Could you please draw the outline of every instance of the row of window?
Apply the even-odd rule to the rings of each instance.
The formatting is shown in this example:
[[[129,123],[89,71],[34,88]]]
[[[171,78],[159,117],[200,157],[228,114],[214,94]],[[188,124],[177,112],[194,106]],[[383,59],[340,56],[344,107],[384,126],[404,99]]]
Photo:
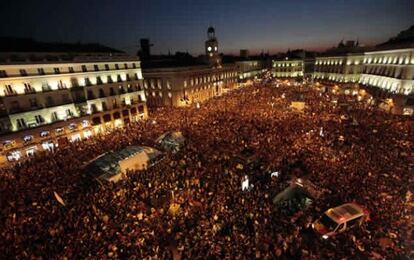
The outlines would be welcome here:
[[[55,134],[58,135],[65,133],[65,129],[72,131],[78,130],[80,128],[85,128],[89,126],[90,126],[90,124],[89,120],[84,120],[78,124],[76,123],[71,123],[65,128],[66,127],[61,127],[54,129]],[[16,145],[16,141],[14,140],[8,140],[2,143],[3,147],[3,149],[8,149],[12,148]],[[29,144],[34,141],[35,137],[32,135],[27,135],[22,138],[23,143],[25,144]],[[50,131],[46,130],[39,132],[39,137],[45,138],[50,136]],[[24,124],[21,121],[20,124]],[[42,117],[40,116],[35,116],[38,117]]]
[[[22,112],[35,109],[41,109],[45,107],[51,107],[57,105],[61,105],[70,103],[74,103],[71,97],[66,93],[65,93],[61,95],[61,101],[55,101],[57,100],[50,96],[47,96],[44,104],[42,104],[38,103],[38,99],[36,97],[30,98],[29,99],[29,103],[30,107],[26,109],[22,108],[18,100],[12,100],[10,103],[9,112],[12,113]]]
[[[355,76],[351,78],[345,77],[342,75],[330,75],[320,74],[316,74],[315,76],[314,74],[314,79],[323,79],[340,82],[357,82],[359,77],[355,77]]]
[[[217,75],[209,76],[211,75],[206,76],[206,75],[198,77],[194,77],[189,80],[190,87],[191,86],[206,83],[213,82],[217,79],[226,79],[228,78],[237,76],[238,75],[234,72],[230,72],[226,73],[223,73],[216,76]],[[144,79],[144,88],[147,89],[149,88],[154,89],[159,88],[157,89],[162,89],[162,80],[160,79]],[[165,86],[169,91],[171,88],[171,84],[169,80],[165,80]],[[186,78],[184,81],[184,87],[188,87],[188,82]]]
[[[129,66],[127,63],[124,63],[122,67],[118,64],[116,64],[111,69],[109,64],[103,64],[99,65],[94,63],[93,67],[85,65],[81,65],[77,71],[76,69],[76,72],[100,71],[108,71],[112,69],[118,70],[121,69],[127,69],[131,68],[134,69],[138,68],[136,63],[131,63],[133,64]],[[55,67],[46,72],[49,72],[47,73],[46,73],[44,68],[37,68],[37,71],[34,71],[34,68],[31,74],[30,75],[37,75],[56,74],[60,74],[61,72],[61,68],[59,67]],[[29,76],[28,69],[20,69],[19,72],[20,76]],[[8,77],[8,74],[6,70],[0,70],[0,76],[1,78]],[[75,73],[74,67],[70,66],[67,69],[67,73]]]
[[[278,64],[274,63],[273,67],[289,67],[302,66],[302,64],[300,63],[276,63]]]
[[[366,74],[380,75],[382,76],[391,77],[399,79],[405,78],[407,71],[405,70],[401,70],[401,68],[400,67],[392,66],[377,66],[371,67],[373,66],[368,66],[364,68],[363,73]],[[414,79],[414,76],[411,78]]]
[[[145,91],[145,95],[150,98],[151,96],[154,97],[163,97],[163,94],[160,90],[159,92],[153,91]],[[201,87],[189,90],[190,93],[196,93],[203,90],[211,89],[213,86],[209,84],[210,85],[201,86]],[[173,93],[169,92],[167,94],[169,98],[172,98],[172,94]],[[233,82],[236,80],[232,81]]]
[[[302,71],[302,68],[298,67],[300,68],[278,68],[274,70],[277,72],[294,72],[298,71],[296,72]]]
[[[125,74],[125,81],[120,74],[117,74],[115,82],[111,75],[107,76],[105,82],[101,76],[96,76],[93,83],[89,77],[84,78],[83,86],[87,86],[98,85],[115,83],[116,82],[120,83],[121,82],[135,80],[139,80],[138,74],[136,73],[132,76],[128,75],[130,74]],[[13,86],[7,83],[4,88],[4,93],[6,96],[15,95],[19,94],[15,90]],[[29,94],[36,93],[35,87],[34,89],[29,82],[23,83],[24,89],[24,94]],[[52,87],[46,82],[42,84],[42,91],[46,92],[52,90]],[[67,84],[61,81],[57,81],[57,89],[67,89]],[[77,87],[81,86],[76,78],[72,78],[71,81],[71,87]]]
[[[22,108],[18,100],[13,100],[10,102],[9,113],[18,113],[33,110],[41,109],[46,107],[50,107],[60,105],[68,104],[76,102],[82,102],[86,101],[84,97],[83,98],[76,96],[72,97],[67,93],[63,93],[61,96],[61,101],[57,101],[56,99],[51,96],[46,96],[45,103],[39,103],[36,97],[29,98],[29,107]],[[129,85],[125,88],[121,85],[116,91],[112,86],[109,90],[109,94],[105,93],[104,89],[99,89],[99,94],[96,96],[92,90],[87,90],[87,99],[92,100],[98,98],[104,98],[108,96],[112,96],[135,92],[140,90],[139,86],[133,86]],[[138,101],[142,102],[141,95],[138,94]]]
[[[21,130],[34,127],[47,123],[46,119],[41,115],[34,115],[34,120],[30,120],[26,121],[26,119],[22,118],[20,118],[16,119],[16,122],[17,130]],[[70,109],[66,109],[65,111],[65,115],[63,118],[62,115],[57,113],[56,111],[51,113],[51,118],[50,116],[51,122],[54,122],[68,119],[74,116],[73,112]]]
[[[38,114],[33,116],[35,117],[31,120],[26,121],[26,119],[22,118],[16,119],[16,125],[18,130],[34,127],[44,124],[49,123],[43,116]],[[62,120],[66,120],[75,116],[71,109],[67,109],[64,111],[64,115],[55,111],[51,113],[50,120],[52,122],[54,122]],[[109,110],[106,102],[104,101],[99,104],[99,109],[97,104],[90,104],[88,114],[92,114],[100,112]],[[138,95],[136,100],[131,96],[128,100],[124,97],[121,101],[122,106],[136,103],[136,101],[143,102],[141,95]],[[112,99],[112,109],[116,109],[121,107],[117,103],[117,99]]]
[[[112,128],[106,124],[114,119],[114,126],[117,127],[122,126],[121,116],[122,114],[124,123],[130,122],[130,119],[134,120],[143,119],[144,117],[144,106],[138,106],[138,108],[134,107],[120,111],[115,112],[111,114],[105,114],[101,117],[94,117],[91,121],[87,120],[84,120],[78,123],[71,123],[67,126],[56,128],[52,130],[44,130],[40,131],[39,136],[41,139],[36,139],[34,135],[26,135],[21,139],[23,146],[20,150],[15,149],[17,145],[15,140],[7,140],[2,143],[2,150],[12,150],[7,152],[6,156],[9,161],[17,161],[23,157],[21,152],[24,152],[29,157],[34,155],[40,149],[37,143],[39,140],[39,146],[41,143],[41,148],[46,151],[52,151],[61,144],[66,141],[74,142],[89,138],[93,135],[93,132],[99,133],[102,129],[102,127],[92,130],[94,129],[87,128],[92,125],[100,125],[104,123],[106,127]],[[130,114],[133,118],[129,118]],[[65,136],[64,134],[69,134]]]
[[[390,80],[386,78],[380,77],[365,77],[361,78],[360,83],[385,89],[392,92],[408,95],[414,92],[414,85],[413,83],[411,87],[407,87],[403,88],[399,82]]]
[[[320,60],[318,61],[319,60],[315,61],[315,65],[342,65],[343,61],[341,60]]]
[[[410,59],[409,56],[379,56],[381,57],[375,56],[377,57],[365,57],[363,62],[365,63],[363,64],[408,64],[410,63]],[[412,63],[413,65],[414,63],[414,59]]]

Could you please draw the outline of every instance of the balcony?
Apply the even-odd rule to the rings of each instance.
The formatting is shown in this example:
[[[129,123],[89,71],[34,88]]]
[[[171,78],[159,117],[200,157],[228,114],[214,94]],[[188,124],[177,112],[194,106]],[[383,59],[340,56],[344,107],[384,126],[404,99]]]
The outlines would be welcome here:
[[[35,94],[36,92],[36,90],[32,88],[28,88],[30,89],[26,89],[24,90],[25,94]]]
[[[13,90],[12,91],[6,90],[4,90],[5,96],[16,96],[17,94],[17,92]]]
[[[37,104],[37,105],[29,107],[13,107],[9,109],[9,114],[14,114],[27,112],[39,110],[44,108],[46,107],[40,104]]]

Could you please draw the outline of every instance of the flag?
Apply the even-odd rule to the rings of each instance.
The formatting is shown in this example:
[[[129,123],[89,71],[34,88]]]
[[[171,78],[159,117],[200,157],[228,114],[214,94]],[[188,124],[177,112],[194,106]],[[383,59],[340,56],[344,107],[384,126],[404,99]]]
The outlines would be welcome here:
[[[62,198],[55,192],[54,191],[54,195],[57,201],[64,206],[65,206],[65,204]]]

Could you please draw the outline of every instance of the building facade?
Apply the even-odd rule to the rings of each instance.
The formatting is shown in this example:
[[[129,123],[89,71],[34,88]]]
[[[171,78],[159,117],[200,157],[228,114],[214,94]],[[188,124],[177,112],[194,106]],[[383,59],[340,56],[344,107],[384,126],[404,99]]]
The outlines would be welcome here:
[[[363,61],[363,68],[361,77],[359,81],[360,84],[366,86],[379,88],[391,93],[407,95],[414,94],[414,48],[405,48],[403,49],[393,49],[373,51],[365,53]]]
[[[304,75],[304,60],[302,59],[292,59],[286,58],[288,59],[274,60],[272,62],[272,73],[274,77],[281,78],[296,78],[303,77]]]
[[[328,81],[338,83],[358,83],[361,75],[362,70],[362,66],[364,55],[357,53],[351,53],[347,54],[334,56],[324,56],[316,57],[314,71],[313,76],[314,80],[319,81]]]
[[[236,61],[235,63],[238,73],[238,77],[239,81],[243,82],[250,79],[253,79],[263,73],[265,70],[264,62],[261,60],[245,60],[243,61]]]
[[[202,102],[212,97],[221,95],[229,89],[233,88],[237,83],[237,69],[235,65],[223,65],[217,68],[206,66],[175,67],[143,69],[144,78],[144,86],[147,103],[149,107],[156,107],[171,106],[175,107],[184,106],[198,102]]]
[[[101,133],[147,117],[147,111],[143,86],[143,79],[139,59],[135,56],[131,56],[121,53],[81,53],[77,54],[59,53],[2,53],[0,60],[0,122],[1,162],[18,160],[26,156],[30,156],[39,151],[52,150],[56,147]]]

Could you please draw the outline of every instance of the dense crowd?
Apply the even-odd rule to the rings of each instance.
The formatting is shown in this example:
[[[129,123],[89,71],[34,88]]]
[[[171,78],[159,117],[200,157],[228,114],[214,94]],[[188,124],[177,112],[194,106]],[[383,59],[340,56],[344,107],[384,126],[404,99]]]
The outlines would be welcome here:
[[[413,119],[385,113],[356,101],[355,97],[322,92],[310,87],[268,83],[239,89],[191,108],[164,108],[153,113],[148,120],[134,123],[105,135],[74,143],[53,153],[40,154],[31,160],[0,171],[0,254],[5,258],[87,258],[180,258],[190,259],[253,258],[354,259],[413,258],[412,209],[413,170],[414,162],[414,130]],[[85,162],[109,150],[117,150],[129,145],[146,145],[156,147],[154,140],[164,131],[182,131],[187,141],[178,153],[166,155],[163,160],[146,170],[128,173],[128,177],[119,182],[100,185],[85,182],[81,172]],[[311,222],[319,217],[327,209],[351,201],[359,203],[370,211],[370,221],[327,240],[320,239],[309,227]],[[289,178],[304,176],[326,192],[310,206],[301,210],[293,216],[285,214],[272,203],[272,198],[289,185]],[[307,104],[303,113],[292,110],[289,104],[299,98]],[[246,192],[240,188],[245,174],[254,186]],[[63,199],[64,206],[56,199],[55,192]],[[271,177],[270,173],[276,171],[282,173],[277,177]]]

